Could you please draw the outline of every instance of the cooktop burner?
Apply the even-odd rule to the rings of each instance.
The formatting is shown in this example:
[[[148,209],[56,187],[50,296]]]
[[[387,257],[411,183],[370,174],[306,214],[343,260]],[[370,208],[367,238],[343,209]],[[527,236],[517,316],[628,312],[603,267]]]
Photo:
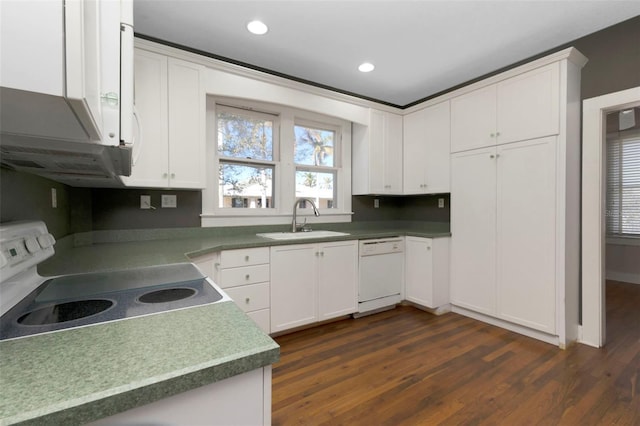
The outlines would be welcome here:
[[[192,296],[197,292],[193,289],[189,288],[172,288],[166,289],[153,291],[146,293],[139,297],[139,301],[143,303],[163,303],[172,301],[181,300]]]
[[[98,299],[96,300],[85,300],[62,303],[48,306],[26,313],[17,320],[18,324],[27,326],[32,325],[42,325],[66,322],[83,318],[98,314],[110,308],[114,305],[113,301],[105,299]]]
[[[19,337],[133,317],[213,303],[220,301],[224,298],[206,277],[192,264],[184,263],[111,272],[82,274],[57,277],[43,282],[39,287],[13,307],[0,318],[0,340]]]

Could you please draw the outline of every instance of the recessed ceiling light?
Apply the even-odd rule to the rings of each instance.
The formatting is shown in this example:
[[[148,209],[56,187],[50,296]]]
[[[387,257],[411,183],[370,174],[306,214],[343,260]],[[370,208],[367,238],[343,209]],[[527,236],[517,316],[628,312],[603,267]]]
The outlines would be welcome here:
[[[258,20],[250,21],[247,25],[247,29],[252,33],[258,35],[262,35],[266,33],[267,33],[268,29],[267,25],[262,22]]]
[[[365,62],[360,65],[359,64],[358,70],[365,73],[373,71],[375,67],[373,64]]]

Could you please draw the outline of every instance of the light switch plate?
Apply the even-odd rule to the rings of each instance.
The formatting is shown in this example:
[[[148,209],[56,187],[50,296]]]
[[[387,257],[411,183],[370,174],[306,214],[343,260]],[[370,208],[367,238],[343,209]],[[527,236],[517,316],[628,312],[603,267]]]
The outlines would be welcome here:
[[[164,208],[177,208],[177,196],[175,195],[167,195],[163,194],[161,197],[161,207]]]
[[[439,198],[438,201],[438,208],[444,208],[445,206],[445,202],[444,198]]]
[[[151,199],[150,195],[141,195],[140,198],[140,209],[151,209]]]

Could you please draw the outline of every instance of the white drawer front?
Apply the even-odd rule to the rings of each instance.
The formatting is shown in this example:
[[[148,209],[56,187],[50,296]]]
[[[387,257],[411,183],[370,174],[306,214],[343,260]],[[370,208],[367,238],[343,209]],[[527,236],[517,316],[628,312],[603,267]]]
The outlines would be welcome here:
[[[235,287],[237,286],[269,281],[270,278],[269,273],[269,267],[268,263],[263,265],[251,266],[226,269],[221,270],[219,285],[223,288]]]
[[[236,267],[269,263],[269,247],[260,247],[258,248],[232,250],[225,250],[221,252],[221,268],[232,268]]]
[[[246,313],[265,333],[270,334],[270,309],[264,309],[262,310],[251,312]]]
[[[270,307],[270,296],[269,283],[261,283],[227,289],[225,291],[245,313],[263,309],[266,309]]]

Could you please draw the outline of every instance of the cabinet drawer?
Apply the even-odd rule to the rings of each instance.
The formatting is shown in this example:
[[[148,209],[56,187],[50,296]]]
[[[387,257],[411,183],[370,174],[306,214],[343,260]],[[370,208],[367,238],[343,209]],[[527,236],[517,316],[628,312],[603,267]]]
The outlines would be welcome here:
[[[243,267],[224,269],[221,271],[219,284],[222,288],[226,288],[269,281],[269,265],[267,264]]]
[[[270,304],[270,296],[269,283],[260,283],[232,288],[225,290],[225,291],[243,311],[248,312],[269,308]]]
[[[265,333],[270,334],[270,309],[264,309],[259,311],[247,312],[247,316],[251,318]]]
[[[236,267],[269,263],[269,247],[260,247],[258,248],[231,250],[226,250],[221,252],[221,258],[220,263],[222,268],[232,268]]]

